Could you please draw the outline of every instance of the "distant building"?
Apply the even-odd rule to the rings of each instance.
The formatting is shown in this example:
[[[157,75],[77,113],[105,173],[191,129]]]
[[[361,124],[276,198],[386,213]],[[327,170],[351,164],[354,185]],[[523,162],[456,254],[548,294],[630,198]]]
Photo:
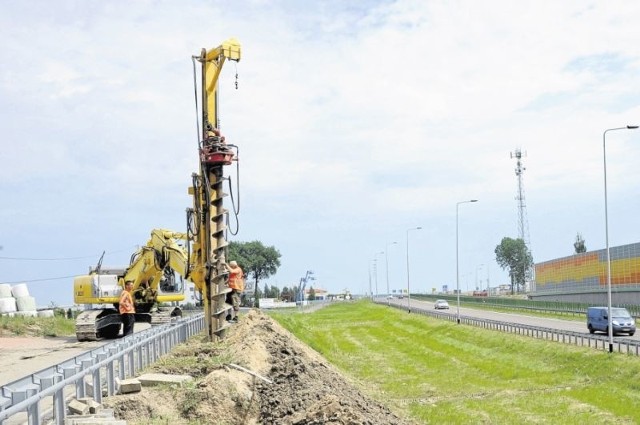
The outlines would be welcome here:
[[[313,291],[315,295],[315,300],[323,300],[327,299],[328,291],[325,290],[321,288],[313,288]],[[309,300],[309,297],[311,292],[311,288],[306,288],[304,292],[304,301]]]

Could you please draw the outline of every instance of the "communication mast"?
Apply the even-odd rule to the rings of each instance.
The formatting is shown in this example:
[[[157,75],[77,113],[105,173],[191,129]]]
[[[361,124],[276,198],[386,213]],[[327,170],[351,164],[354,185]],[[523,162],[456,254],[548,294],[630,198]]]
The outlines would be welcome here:
[[[516,165],[515,172],[518,181],[518,185],[516,199],[518,203],[518,237],[523,240],[526,247],[531,252],[530,241],[529,228],[526,209],[525,195],[523,179],[523,174],[526,169],[523,165],[522,160],[523,154],[520,148],[516,148],[515,152],[510,152],[510,157],[516,159]],[[533,288],[532,270],[529,267],[525,272],[525,283],[529,284],[531,291]],[[523,155],[526,156],[526,151]]]

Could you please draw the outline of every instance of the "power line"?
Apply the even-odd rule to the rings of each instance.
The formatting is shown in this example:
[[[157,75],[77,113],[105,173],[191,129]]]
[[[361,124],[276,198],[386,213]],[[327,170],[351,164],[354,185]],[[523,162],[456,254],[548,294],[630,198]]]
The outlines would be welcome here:
[[[45,278],[28,280],[13,281],[7,282],[3,282],[1,283],[10,284],[29,283],[47,281],[54,280],[58,280],[72,278],[77,277],[73,275],[69,276],[65,276],[49,278]]]
[[[91,258],[96,258],[96,255],[91,255],[93,256],[75,257],[50,258],[40,258],[18,257],[8,257],[0,256],[0,260],[4,260],[27,261],[56,261],[75,260]]]
[[[12,257],[0,256],[0,260],[28,261],[66,261],[73,260],[88,259],[92,258],[95,259],[100,257],[100,255],[89,255],[91,256],[71,257],[47,258],[20,257]],[[114,251],[106,252],[105,255],[109,255],[125,251],[130,251],[130,247],[126,249],[122,249]]]

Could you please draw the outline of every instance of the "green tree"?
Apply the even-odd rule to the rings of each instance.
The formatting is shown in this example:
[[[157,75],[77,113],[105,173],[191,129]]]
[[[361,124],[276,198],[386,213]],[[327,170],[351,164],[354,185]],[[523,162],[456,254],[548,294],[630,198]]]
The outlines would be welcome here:
[[[288,286],[284,286],[282,291],[281,294],[281,299],[284,301],[291,302],[293,298],[292,290],[287,287]]]
[[[503,270],[508,268],[511,281],[511,289],[512,293],[520,288],[524,286],[528,272],[533,264],[533,259],[531,253],[523,240],[519,238],[515,239],[504,237],[499,245],[495,248],[496,261]]]
[[[581,233],[577,232],[576,239],[573,245],[574,245],[575,252],[576,254],[583,253],[587,251],[587,249],[584,238],[582,237]]]
[[[280,259],[281,255],[275,247],[271,246],[266,247],[259,241],[252,241],[250,242],[230,242],[228,249],[228,261],[233,260],[237,261],[240,266],[249,280],[253,281],[251,285],[247,285],[248,292],[255,288],[256,298],[266,296],[259,291],[259,284],[261,279],[265,279],[275,274],[280,264]]]
[[[316,300],[316,296],[314,288],[311,286],[309,290],[309,294],[308,299],[310,301]]]

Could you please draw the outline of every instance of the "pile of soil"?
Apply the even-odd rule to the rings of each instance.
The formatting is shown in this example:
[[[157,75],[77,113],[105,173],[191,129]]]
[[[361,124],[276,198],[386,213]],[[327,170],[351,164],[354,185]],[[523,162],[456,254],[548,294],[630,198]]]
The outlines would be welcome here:
[[[262,424],[311,425],[316,424],[385,425],[410,423],[397,416],[384,406],[362,393],[356,384],[341,374],[336,368],[269,317],[257,310],[252,310],[230,329],[222,342],[214,343],[192,340],[172,353],[173,357],[154,365],[151,372],[189,374],[195,378],[194,384],[185,388],[143,388],[141,393],[111,397],[103,400],[105,405],[114,409],[117,418],[127,420],[129,424],[146,424],[153,420],[179,424]]]

